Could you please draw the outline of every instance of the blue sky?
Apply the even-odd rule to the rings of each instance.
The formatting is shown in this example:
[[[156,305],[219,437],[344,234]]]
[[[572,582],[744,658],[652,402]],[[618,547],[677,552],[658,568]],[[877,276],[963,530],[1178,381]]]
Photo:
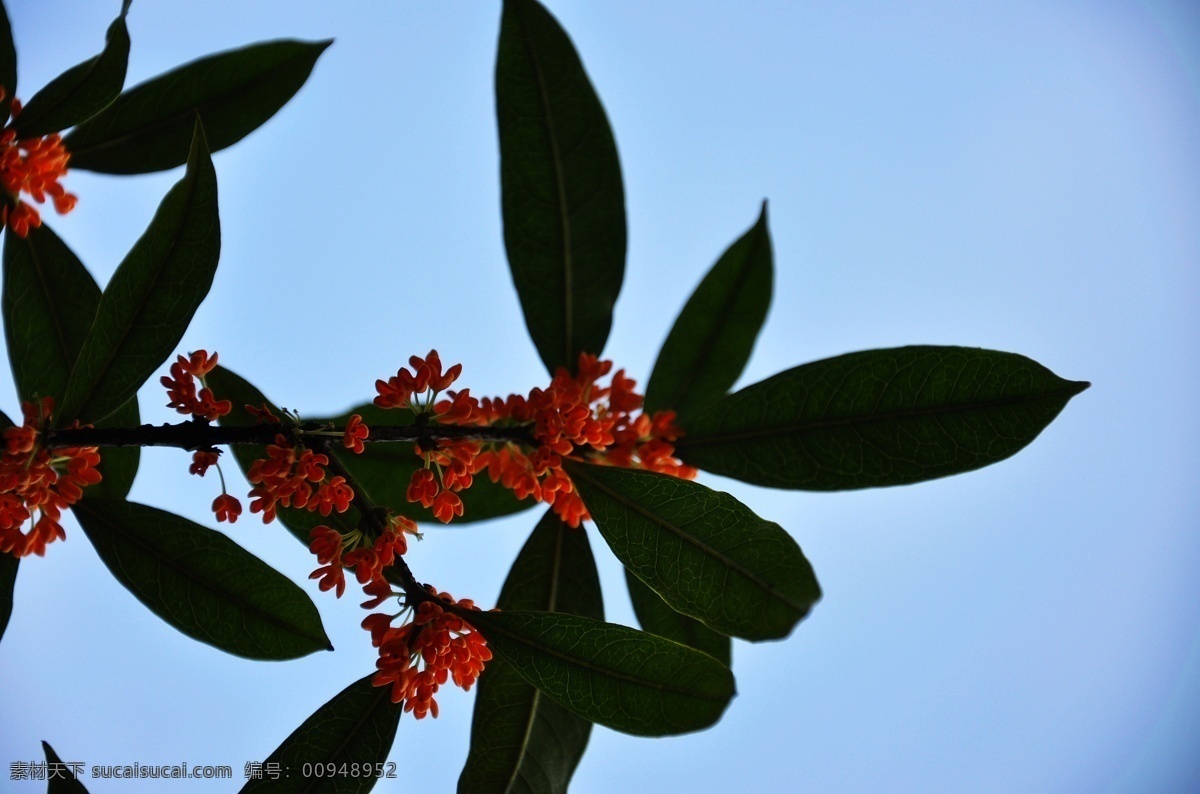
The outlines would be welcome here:
[[[1066,378],[1093,382],[1027,450],[990,469],[916,486],[836,494],[772,491],[707,477],[795,535],[821,580],[825,598],[785,642],[734,645],[738,694],[721,724],[698,735],[650,741],[596,729],[571,791],[1170,792],[1200,788],[1200,490],[1196,489],[1200,327],[1200,12],[1187,2],[774,3],[549,2],[572,36],[608,112],[622,158],[629,220],[628,270],[606,353],[643,382],[676,313],[708,267],[769,200],[777,269],[774,304],[742,384],[800,363],[855,350],[919,343],[978,346],[1027,354]],[[209,348],[279,403],[316,415],[369,399],[374,381],[430,347],[465,365],[462,384],[481,394],[523,392],[547,379],[524,331],[502,250],[492,78],[499,3],[342,4],[273,0],[184,4],[137,1],[131,12],[130,86],[193,57],[267,38],[336,39],[299,95],[260,131],[218,156],[224,246],[215,284],[180,349]],[[111,578],[78,528],[19,571],[14,615],[0,650],[0,762],[37,759],[44,738],[68,761],[231,764],[239,786],[244,762],[262,759],[319,704],[374,667],[356,598],[332,599],[306,580],[313,558],[281,530],[245,518],[224,532],[311,591],[337,651],[277,665],[235,659],[169,630]],[[48,220],[104,283],[179,172],[127,179],[77,173],[66,182],[81,200],[71,216]],[[420,578],[489,606],[538,512],[495,523],[430,529],[408,559]],[[23,96],[97,50],[119,3],[9,0]],[[406,778],[378,791],[451,791],[466,753],[471,697],[445,690],[439,720],[402,720],[393,754]],[[131,498],[207,522],[217,483],[188,476],[185,453],[148,451]],[[610,621],[633,623],[617,561],[599,554]],[[141,394],[146,421],[170,421],[161,390]],[[0,384],[0,408],[16,411],[12,386]],[[187,780],[179,792],[234,789]],[[96,784],[93,792],[165,789]]]

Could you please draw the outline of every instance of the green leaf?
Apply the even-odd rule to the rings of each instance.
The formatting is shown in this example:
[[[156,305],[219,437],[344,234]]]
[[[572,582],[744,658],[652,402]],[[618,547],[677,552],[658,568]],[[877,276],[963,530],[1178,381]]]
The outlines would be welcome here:
[[[722,634],[753,640],[785,637],[821,596],[813,570],[796,543],[779,525],[760,518],[732,496],[689,481],[653,472],[564,461],[564,466],[605,540],[623,565],[658,594],[674,610],[697,619]]]
[[[495,78],[500,143],[502,208],[505,244],[513,279],[533,342],[551,374],[560,366],[574,371],[580,351],[599,355],[609,334],[613,308],[623,280],[626,246],[626,228],[623,185],[615,142],[602,106],[567,35],[552,16],[535,0],[504,0]]]
[[[222,534],[165,511],[131,502],[88,498],[73,506],[79,523],[114,576],[156,615],[187,635],[232,654],[255,659],[276,660],[297,658],[319,650],[332,650],[315,606],[303,590]]]
[[[0,552],[0,638],[2,638],[5,631],[13,609],[13,595],[19,562],[18,558],[10,554]],[[7,415],[0,411],[0,431],[12,426],[12,422]],[[0,4],[0,11],[2,11],[2,4]]]
[[[656,593],[626,568],[625,576],[633,608],[640,624],[645,631],[697,649],[713,657],[727,666],[731,666],[731,639],[709,628],[699,621],[675,611]]]
[[[469,615],[469,621],[483,633],[493,653],[550,698],[585,719],[629,734],[655,736],[685,733],[709,727],[719,719],[734,694],[734,679],[729,669],[711,657],[680,644],[630,628],[573,615],[539,612],[480,612]]]
[[[50,745],[46,741],[42,741],[47,765],[47,776],[48,783],[47,794],[87,794],[87,790],[77,778],[72,769],[61,760]]]
[[[685,435],[676,443],[676,453],[688,464],[758,485],[809,490],[842,490],[913,483],[976,469],[1009,457],[1031,442],[1088,383],[1063,380],[1033,360],[1017,354],[962,347],[915,346],[852,353],[796,367],[726,397],[684,422]]]
[[[765,200],[758,221],[723,253],[686,303],[661,349],[646,388],[645,409],[648,413],[671,408],[682,418],[694,412],[696,408],[725,394],[739,377],[747,362],[770,305],[773,277],[773,258]]]
[[[47,226],[30,229],[28,237],[6,236],[3,254],[4,261],[2,308],[8,352],[18,393],[22,400],[32,400],[36,396],[54,396],[60,403],[73,367],[94,320],[102,292],[86,268],[64,242]]]
[[[515,668],[499,658],[492,659],[481,676],[476,697],[469,755],[458,785],[459,794],[509,791],[564,792],[586,747],[592,724],[551,700],[529,685]],[[567,613],[603,620],[603,605],[598,574],[585,531],[565,526],[551,511],[547,511],[522,549],[505,582],[496,606],[501,610],[524,610]]]
[[[94,320],[102,293],[89,272],[64,242],[47,226],[30,229],[27,238],[6,235],[3,256],[4,262],[2,308],[8,353],[21,400],[30,401],[40,396],[53,396],[61,406],[63,394],[76,360]],[[99,469],[104,479],[99,485],[88,487],[87,494],[122,498],[128,493],[139,465],[140,447],[104,449]],[[136,396],[97,426],[132,427],[141,423]]]
[[[349,794],[370,791],[376,783],[377,776],[338,773],[345,766],[348,771],[365,767],[379,771],[389,778],[397,777],[396,765],[386,761],[403,711],[401,705],[390,702],[390,687],[374,687],[371,682],[373,674],[356,681],[323,705],[290,734],[266,760],[264,766],[278,764],[283,774],[276,780],[267,775],[259,779],[252,779],[240,790],[245,794],[272,794],[288,792]],[[312,775],[300,774],[305,767],[317,767],[321,771]]]
[[[260,407],[265,403],[275,416],[283,417],[283,412],[256,388],[240,376],[224,367],[217,366],[204,379],[218,399],[229,399],[233,404],[231,413],[217,420],[224,426],[250,426],[256,423],[256,419],[244,410],[246,405]],[[277,511],[277,520],[295,537],[307,547],[310,543],[310,531],[318,525],[329,526],[344,534],[358,527],[360,515],[356,508],[352,507],[345,513],[332,513],[326,517],[301,509],[280,507]],[[254,461],[267,458],[266,445],[236,445],[231,448],[235,459],[244,474],[248,472]]]
[[[391,442],[387,443],[367,443],[361,456],[348,451],[338,457],[375,504],[388,507],[419,522],[442,524],[434,516],[432,510],[407,500],[406,493],[413,472],[424,465],[411,443]],[[472,487],[458,493],[464,504],[464,514],[454,520],[454,525],[495,518],[527,510],[537,504],[532,500],[518,500],[511,490],[491,481],[485,472],[475,476]],[[396,409],[382,409],[370,402],[351,409],[337,416],[310,420],[319,423],[330,423],[342,428],[351,414],[359,414],[367,426],[412,424],[415,420],[411,411]]]
[[[5,90],[0,99],[0,127],[9,120],[12,100],[16,96],[17,88],[17,59],[8,16],[4,5],[0,1],[0,86]]]
[[[188,156],[194,117],[198,113],[203,117],[212,152],[232,145],[263,124],[291,99],[306,81],[318,57],[333,41],[308,42],[282,40],[265,42],[201,58],[126,91],[100,113],[79,126],[64,139],[71,154],[71,168],[119,174],[131,174],[165,170],[184,163]]]
[[[21,138],[37,137],[57,132],[80,123],[94,116],[114,101],[120,93],[125,80],[130,42],[125,20],[127,6],[107,30],[105,48],[100,54],[67,70],[38,91],[25,105],[11,126]]]
[[[12,613],[14,598],[15,581],[19,564],[19,559],[11,554],[0,552],[0,638],[2,638]]]
[[[146,231],[118,267],[101,298],[94,323],[81,349],[64,397],[59,423],[78,418],[88,423],[101,420],[124,404],[172,353],[210,287],[218,262],[220,242],[216,179],[200,122],[196,117],[191,151],[185,175],[167,194]]]

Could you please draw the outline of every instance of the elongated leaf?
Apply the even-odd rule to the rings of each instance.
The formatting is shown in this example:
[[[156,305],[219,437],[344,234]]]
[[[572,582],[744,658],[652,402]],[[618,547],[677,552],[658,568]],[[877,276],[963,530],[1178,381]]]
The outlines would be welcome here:
[[[276,764],[282,773],[277,779],[265,774],[262,778],[250,780],[241,790],[245,794],[281,794],[288,792],[351,794],[370,791],[376,783],[377,775],[352,774],[353,770],[371,769],[382,773],[385,778],[398,778],[396,764],[385,762],[393,744],[403,707],[390,701],[390,687],[376,687],[371,684],[372,675],[368,675],[347,687],[323,705],[290,734],[266,760],[263,767]],[[320,770],[311,775],[300,774],[305,767]]]
[[[8,352],[18,392],[22,400],[31,400],[35,396],[53,396],[60,402],[75,361],[94,320],[102,292],[89,272],[64,242],[47,226],[30,229],[27,238],[9,235],[5,239],[2,307]]]
[[[10,554],[0,552],[0,639],[4,634],[13,610],[15,582],[19,565],[19,559]]]
[[[764,201],[757,223],[722,254],[684,306],[659,354],[646,388],[645,409],[650,412],[671,408],[682,419],[704,404],[724,395],[740,375],[749,357],[770,305],[773,279],[773,256]]]
[[[46,778],[48,782],[47,794],[87,794],[87,790],[75,775],[72,766],[65,764],[47,742],[41,741],[47,762]],[[82,762],[77,762],[81,771],[83,766]]]
[[[730,638],[711,629],[699,621],[676,612],[656,593],[626,568],[626,582],[634,610],[640,624],[645,631],[697,649],[710,655],[727,666],[731,666],[731,642]]]
[[[0,126],[8,121],[10,115],[11,103],[17,92],[17,59],[8,16],[4,5],[0,1],[0,86],[5,90],[0,99]]]
[[[434,518],[432,510],[407,500],[406,493],[413,472],[424,465],[410,443],[367,443],[361,455],[348,452],[340,456],[343,463],[375,504],[386,506],[419,522],[442,524]],[[533,500],[518,500],[511,490],[491,481],[485,472],[475,476],[472,486],[459,494],[464,506],[464,514],[454,520],[454,525],[490,519],[526,510],[536,505]],[[359,414],[367,426],[412,424],[415,416],[407,410],[379,408],[370,402],[333,417],[312,419],[311,421],[343,427],[351,414]]]
[[[19,559],[10,554],[0,552],[0,638],[2,638],[5,631],[13,609],[13,596]],[[0,411],[0,432],[12,426],[12,422],[7,415]]]
[[[650,587],[674,610],[699,620],[720,633],[752,640],[785,637],[821,596],[814,572],[795,541],[777,524],[762,519],[730,495],[693,482],[646,471],[568,462],[564,465],[602,535],[626,568]]]
[[[249,658],[275,660],[297,658],[319,650],[332,650],[315,607],[302,589],[218,532],[163,510],[130,502],[87,498],[73,507],[79,523],[114,576],[155,614],[187,635],[232,654]]]
[[[211,285],[218,261],[220,242],[216,179],[199,118],[194,119],[194,136],[186,174],[166,195],[148,228],[116,270],[102,296],[93,325],[80,352],[68,386],[58,421],[79,420],[98,422],[128,401],[174,350]]]
[[[218,151],[237,142],[272,117],[305,83],[318,57],[332,41],[309,42],[283,40],[266,42],[201,58],[126,91],[102,112],[76,128],[64,139],[71,156],[71,168],[122,174],[144,173],[168,169],[184,163],[188,156],[194,116],[198,113],[203,117],[211,151]]]
[[[506,252],[527,325],[538,352],[552,374],[560,365],[574,371],[579,352],[600,353],[610,331],[612,311],[623,280],[626,246],[626,229],[623,184],[614,139],[602,106],[567,35],[552,16],[536,0],[504,0],[496,72],[496,93],[500,143],[502,206]]]
[[[470,752],[458,784],[459,794],[493,792],[564,792],[585,749],[592,724],[541,694],[504,660],[495,657],[480,678],[473,717]],[[585,531],[568,527],[548,510],[521,550],[502,588],[497,607],[506,611],[524,610],[567,613],[603,620],[603,605],[598,574]]]
[[[700,730],[717,722],[735,692],[730,670],[709,656],[682,645],[623,626],[572,615],[540,612],[481,612],[470,615],[470,620],[484,635],[493,653],[518,671],[523,678],[556,702],[583,718],[626,733],[653,736],[677,734]]]
[[[231,413],[219,419],[219,424],[227,426],[247,426],[255,424],[255,418],[243,409],[248,405],[259,407],[266,404],[275,416],[282,416],[283,412],[248,381],[228,369],[218,366],[206,376],[206,382],[218,399],[228,399],[234,404]],[[317,525],[325,525],[344,533],[358,528],[360,516],[356,508],[352,507],[345,513],[332,512],[327,518],[305,510],[280,507],[277,511],[278,520],[289,532],[306,546],[310,544],[310,533]],[[247,473],[255,460],[267,458],[266,445],[237,445],[232,448],[233,455],[243,473]]]
[[[30,230],[26,239],[9,234],[5,240],[2,308],[8,352],[18,392],[23,401],[40,396],[53,396],[59,404],[76,360],[94,320],[102,293],[89,272],[64,242],[47,225]],[[139,464],[140,448],[105,448],[99,470],[104,478],[100,484],[88,488],[87,494],[121,498],[128,493]],[[99,426],[132,427],[141,423],[135,396]]]
[[[130,42],[125,20],[127,5],[107,30],[105,48],[100,54],[71,68],[57,77],[40,90],[30,99],[12,125],[20,137],[36,137],[60,131],[91,118],[113,102],[120,93],[125,80]]]
[[[685,434],[676,445],[677,454],[690,465],[760,485],[811,490],[841,490],[912,483],[977,469],[1011,456],[1033,440],[1088,383],[1063,380],[1035,361],[1016,354],[964,347],[915,346],[852,353],[796,367],[726,397],[684,423]]]

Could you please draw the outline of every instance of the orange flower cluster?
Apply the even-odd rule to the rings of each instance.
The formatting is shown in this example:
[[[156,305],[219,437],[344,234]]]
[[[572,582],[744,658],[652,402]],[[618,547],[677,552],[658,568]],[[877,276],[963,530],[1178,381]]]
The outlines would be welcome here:
[[[423,601],[417,608],[413,620],[397,628],[390,625],[395,616],[376,613],[365,618],[362,625],[371,632],[373,645],[381,652],[373,682],[376,686],[392,686],[391,698],[394,703],[404,703],[404,712],[412,712],[419,720],[427,715],[438,716],[438,706],[433,697],[448,680],[468,692],[492,656],[483,637],[466,621],[433,601]],[[455,604],[462,610],[479,610],[469,598],[455,601],[451,595],[427,586],[428,592],[442,602]],[[384,582],[366,589],[374,598],[363,606],[373,608],[392,595],[390,587]]]
[[[471,441],[441,442],[435,450],[418,449],[426,465],[412,475],[406,498],[434,510],[435,517],[446,523],[462,512],[462,502],[455,492],[471,486],[472,476],[486,470],[490,479],[512,490],[518,498],[531,498],[549,505],[564,522],[576,528],[587,516],[587,510],[562,467],[562,458],[571,457],[610,465],[646,469],[691,480],[697,472],[674,457],[674,443],[681,434],[671,411],[635,414],[642,405],[642,397],[633,390],[637,383],[619,369],[605,388],[598,381],[612,371],[612,362],[581,353],[576,376],[560,367],[547,389],[534,388],[527,397],[475,399],[468,390],[447,392],[447,399],[434,402],[433,414],[440,423],[461,426],[533,425],[532,435],[539,445],[531,454],[515,443],[486,445]],[[436,350],[424,358],[410,358],[415,374],[403,368],[390,381],[376,381],[380,407],[405,407],[420,412],[429,408],[413,398],[428,388],[436,391],[448,388],[461,371],[461,364],[450,368],[443,376]]]
[[[397,557],[407,552],[407,534],[418,535],[416,523],[402,516],[391,516],[386,530],[372,541],[363,533],[357,530],[344,535],[332,528],[322,525],[315,527],[310,534],[310,548],[322,566],[310,575],[310,579],[321,579],[319,586],[323,592],[336,588],[336,596],[340,598],[345,589],[344,568],[352,568],[360,584],[366,585],[383,581],[383,569],[392,565]]]
[[[0,459],[0,551],[22,557],[31,554],[44,555],[46,545],[54,540],[65,538],[65,532],[59,523],[62,511],[82,498],[83,488],[101,482],[101,473],[95,468],[101,460],[96,447],[62,448],[52,452],[40,446],[38,438],[48,425],[54,405],[53,398],[47,397],[36,403],[25,402],[23,406],[24,422],[22,426],[7,428],[3,434],[5,447]],[[21,532],[24,522],[32,519],[35,512],[40,513],[28,533]]]
[[[66,192],[57,180],[66,175],[69,156],[58,133],[36,138],[18,139],[15,129],[6,129],[0,135],[0,185],[6,193],[0,208],[0,226],[6,225],[16,235],[23,238],[27,236],[29,229],[39,227],[42,222],[38,210],[20,198],[24,192],[38,203],[43,203],[49,195],[58,214],[66,214],[74,208],[78,197]],[[15,99],[11,105],[11,115],[15,117],[20,111],[20,103]],[[0,86],[0,100],[6,95],[4,87]]]
[[[211,422],[231,412],[232,405],[229,400],[217,400],[211,390],[203,385],[203,379],[217,364],[218,354],[214,352],[211,357],[204,349],[193,352],[188,359],[180,355],[170,369],[170,377],[164,375],[159,382],[167,389],[169,400],[167,407],[174,408],[180,413],[199,417]],[[200,378],[202,387],[197,391],[194,378]]]
[[[329,476],[324,468],[329,462],[328,457],[299,445],[288,446],[284,435],[277,435],[274,444],[267,445],[267,458],[254,461],[247,473],[247,480],[252,483],[250,513],[263,513],[264,524],[274,520],[278,506],[301,508],[327,516],[334,510],[340,513],[347,511],[354,496],[353,490],[342,476]]]

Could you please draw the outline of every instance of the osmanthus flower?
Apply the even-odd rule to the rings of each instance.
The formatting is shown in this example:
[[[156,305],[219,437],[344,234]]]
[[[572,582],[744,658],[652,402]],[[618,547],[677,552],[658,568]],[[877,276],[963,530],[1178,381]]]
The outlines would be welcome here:
[[[222,494],[214,500],[212,507],[218,522],[228,521],[230,523],[235,523],[242,510],[240,502],[234,497],[227,494]]]
[[[47,397],[39,401],[23,403],[23,425],[4,430],[4,450],[0,458],[0,552],[22,557],[31,554],[44,555],[46,544],[66,537],[60,522],[62,511],[82,498],[84,488],[102,481],[97,467],[101,458],[96,447],[78,447],[49,450],[43,447],[39,440],[50,422],[54,405],[53,398]],[[32,524],[29,532],[21,530],[27,520]]]
[[[395,619],[411,612],[408,608],[395,615],[377,613],[368,616],[361,625],[372,634],[372,644],[380,650],[376,673],[372,680],[375,686],[391,686],[391,701],[404,704],[404,710],[421,719],[427,715],[438,716],[438,706],[433,697],[448,680],[468,692],[492,656],[483,637],[463,618],[441,605],[454,605],[459,611],[479,610],[470,599],[456,600],[450,595],[427,585],[427,590],[434,600],[423,600],[416,607],[411,620],[398,627],[391,625]],[[396,595],[385,581],[377,580],[363,589],[374,598],[364,603],[364,607],[373,608]]]
[[[369,436],[369,427],[364,423],[360,414],[353,414],[348,420],[343,432],[343,446],[357,454],[362,454],[364,450],[364,442]]]
[[[163,376],[159,381],[167,389],[169,400],[167,407],[176,409],[179,413],[195,416],[210,422],[228,414],[232,408],[231,400],[217,400],[211,389],[203,385],[203,379],[217,364],[218,354],[214,352],[211,356],[204,349],[192,353],[186,358],[180,354],[170,368],[170,376]],[[201,388],[197,391],[195,378],[201,379]]]
[[[58,181],[67,174],[67,164],[70,156],[58,134],[19,139],[15,130],[9,128],[0,133],[0,185],[6,194],[0,198],[0,226],[6,226],[19,237],[26,237],[30,229],[39,227],[42,222],[39,211],[23,199],[24,195],[41,204],[49,197],[58,213],[65,214],[71,211],[77,203],[77,197],[67,192]],[[18,100],[11,102],[11,116],[19,115],[21,106]],[[0,99],[7,95],[5,88],[0,85]]]
[[[209,468],[218,463],[219,455],[219,450],[213,449],[197,450],[193,452],[193,461],[189,469],[189,473],[200,476],[204,476]]]
[[[435,398],[437,393],[446,390],[457,378],[461,372],[462,364],[456,364],[443,372],[442,363],[436,350],[432,350],[423,358],[414,355],[408,360],[413,372],[406,367],[401,367],[394,376],[385,381],[377,379],[376,384],[378,394],[373,403],[382,408],[408,408],[417,413],[425,412],[428,407],[427,403]],[[428,401],[424,402],[412,400],[415,396],[423,394],[428,391],[432,393]]]
[[[299,444],[290,444],[281,433],[266,449],[268,457],[254,461],[247,472],[247,480],[254,486],[250,492],[252,513],[262,513],[265,524],[274,520],[278,506],[299,508],[319,512],[325,517],[335,510],[340,513],[348,509],[354,495],[352,487],[340,476],[329,477],[324,467],[329,464],[329,458],[324,454],[315,452]]]
[[[407,552],[407,534],[418,535],[417,526],[412,520],[402,516],[390,516],[385,530],[373,539],[359,529],[343,534],[327,526],[319,525],[310,532],[310,548],[321,566],[309,576],[313,579],[320,579],[319,587],[323,592],[335,588],[339,598],[345,590],[345,568],[353,570],[359,583],[365,585],[383,581],[383,570],[394,563],[395,559]]]
[[[641,468],[691,480],[697,472],[674,457],[674,442],[682,435],[670,411],[636,414],[643,402],[634,380],[618,369],[606,387],[599,382],[612,371],[613,363],[589,354],[580,354],[576,375],[561,367],[545,389],[535,388],[527,396],[511,395],[506,398],[475,398],[468,390],[448,391],[444,399],[432,403],[433,419],[441,424],[469,427],[530,425],[537,447],[532,449],[515,442],[442,441],[433,449],[417,448],[426,465],[411,476],[406,498],[433,510],[436,518],[446,523],[462,513],[462,503],[456,492],[469,488],[475,475],[486,470],[489,479],[511,489],[518,498],[531,498],[549,505],[563,521],[574,527],[589,516],[562,465],[564,456],[622,467]],[[430,403],[413,399],[427,389],[448,388],[461,372],[461,364],[450,368],[443,376],[436,350],[421,358],[409,359],[417,372],[402,368],[393,379],[376,382],[376,405],[427,411]]]

